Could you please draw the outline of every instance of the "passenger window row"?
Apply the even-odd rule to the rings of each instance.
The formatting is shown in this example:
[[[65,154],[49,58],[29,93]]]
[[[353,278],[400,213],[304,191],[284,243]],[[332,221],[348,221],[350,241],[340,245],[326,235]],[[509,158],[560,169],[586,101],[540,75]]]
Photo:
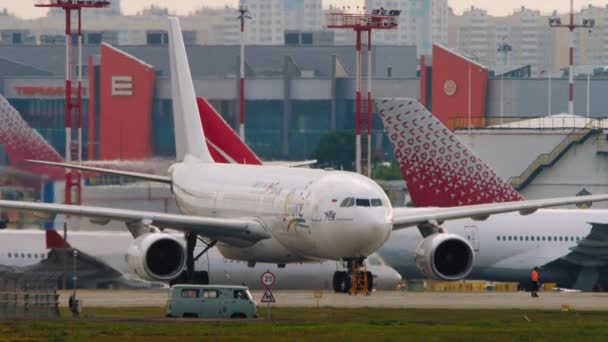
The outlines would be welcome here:
[[[8,258],[21,258],[26,259],[24,258],[30,259],[34,258],[35,259],[42,259],[48,257],[43,253],[18,253],[8,253]]]
[[[576,239],[577,243],[585,237],[563,236],[497,236],[497,241],[538,241],[561,242],[565,242],[569,241],[574,242]]]
[[[363,199],[348,197],[350,198],[346,198],[341,202],[340,207],[352,207],[356,205],[356,206],[361,207],[379,207],[383,206],[383,204],[381,199]]]

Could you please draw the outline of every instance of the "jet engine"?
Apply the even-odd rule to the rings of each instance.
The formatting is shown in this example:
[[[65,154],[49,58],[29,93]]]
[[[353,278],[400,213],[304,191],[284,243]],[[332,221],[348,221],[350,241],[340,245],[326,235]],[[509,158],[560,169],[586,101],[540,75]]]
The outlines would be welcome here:
[[[143,279],[151,281],[169,281],[179,276],[185,266],[186,260],[185,246],[179,239],[171,235],[164,233],[149,233],[143,235],[132,241],[127,250],[126,257],[127,264],[137,275]]]
[[[465,278],[471,271],[474,264],[475,255],[472,246],[464,239],[458,235],[443,233],[436,233],[425,238],[417,247],[415,260],[417,266],[425,276],[436,279],[448,281],[453,281]]]

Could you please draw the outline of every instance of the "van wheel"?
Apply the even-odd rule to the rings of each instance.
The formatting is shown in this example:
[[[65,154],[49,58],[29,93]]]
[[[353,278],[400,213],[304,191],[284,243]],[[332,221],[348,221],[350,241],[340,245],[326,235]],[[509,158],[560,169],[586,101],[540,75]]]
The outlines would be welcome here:
[[[235,313],[231,315],[231,318],[234,319],[245,319],[246,317],[247,316],[243,313]]]
[[[194,313],[184,313],[182,317],[185,318],[198,318],[198,314]]]

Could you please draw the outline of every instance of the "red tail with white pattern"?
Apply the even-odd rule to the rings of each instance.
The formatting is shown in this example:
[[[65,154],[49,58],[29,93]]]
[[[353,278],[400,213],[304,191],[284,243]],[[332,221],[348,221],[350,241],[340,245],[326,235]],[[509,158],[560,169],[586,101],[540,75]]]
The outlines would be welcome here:
[[[52,179],[63,179],[65,171],[63,169],[41,165],[37,165],[25,163],[26,159],[42,160],[56,162],[64,162],[62,156],[34,129],[23,119],[19,113],[4,97],[0,95],[0,145],[3,146],[12,165],[24,171],[36,174],[46,174]]]
[[[498,176],[494,170],[478,157],[447,128],[417,101],[413,99],[404,98],[400,99],[387,99],[375,102],[400,167],[414,205],[418,207],[443,207],[515,201],[524,199],[511,186]]]

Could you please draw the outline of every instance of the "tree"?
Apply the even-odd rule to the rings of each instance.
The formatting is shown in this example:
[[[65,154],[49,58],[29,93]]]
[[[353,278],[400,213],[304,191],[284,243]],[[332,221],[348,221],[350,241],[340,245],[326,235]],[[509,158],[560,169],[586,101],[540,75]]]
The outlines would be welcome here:
[[[355,148],[355,142],[356,140],[354,131],[334,131],[322,136],[317,147],[313,152],[311,157],[317,160],[320,167],[330,167],[336,169],[342,169],[352,171],[354,170]]]

